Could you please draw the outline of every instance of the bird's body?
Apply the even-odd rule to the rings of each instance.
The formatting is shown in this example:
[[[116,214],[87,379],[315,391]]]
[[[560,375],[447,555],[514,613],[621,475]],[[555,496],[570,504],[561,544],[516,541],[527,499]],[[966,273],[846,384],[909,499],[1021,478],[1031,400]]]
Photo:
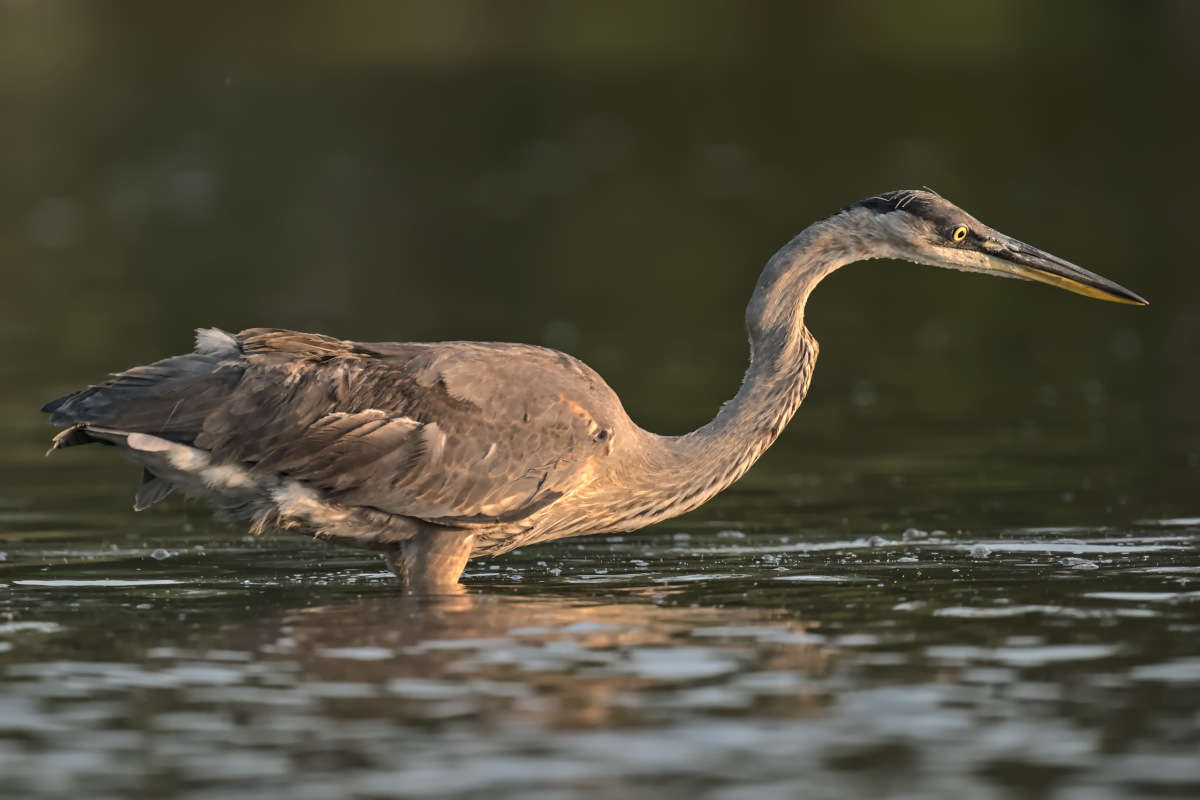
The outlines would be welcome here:
[[[456,583],[466,559],[565,536],[634,530],[695,508],[739,478],[777,437],[805,397],[818,348],[803,323],[805,300],[818,281],[838,266],[865,258],[892,257],[969,270],[1004,272],[1123,302],[1145,302],[1117,285],[993,232],[946,201],[927,192],[898,192],[867,199],[809,227],[775,255],[764,269],[747,311],[752,361],[739,393],[703,428],[679,437],[661,437],[637,427],[601,376],[570,355],[529,345],[468,342],[418,343],[358,343],[283,330],[251,329],[234,336],[215,330],[199,331],[196,352],[140,367],[46,405],[53,424],[71,426],[55,438],[55,448],[91,442],[117,445],[146,467],[134,508],[145,508],[176,487],[211,500],[223,515],[260,529],[283,528],[344,544],[387,552],[393,568],[417,591],[438,591]]]

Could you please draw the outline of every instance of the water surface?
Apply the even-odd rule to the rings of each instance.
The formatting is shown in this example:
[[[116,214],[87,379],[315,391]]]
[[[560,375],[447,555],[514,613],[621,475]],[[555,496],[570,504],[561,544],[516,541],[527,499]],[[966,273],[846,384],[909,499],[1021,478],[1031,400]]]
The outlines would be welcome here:
[[[1163,521],[1125,528],[899,532],[894,536],[758,533],[682,524],[635,537],[603,537],[546,545],[468,567],[466,595],[425,601],[401,596],[376,560],[288,538],[241,540],[209,526],[139,526],[122,533],[80,530],[78,518],[49,514],[39,520],[7,519],[0,631],[0,757],[7,789],[23,795],[331,797],[618,796],[790,797],[795,796],[1187,796],[1199,791],[1200,646],[1200,520]]]

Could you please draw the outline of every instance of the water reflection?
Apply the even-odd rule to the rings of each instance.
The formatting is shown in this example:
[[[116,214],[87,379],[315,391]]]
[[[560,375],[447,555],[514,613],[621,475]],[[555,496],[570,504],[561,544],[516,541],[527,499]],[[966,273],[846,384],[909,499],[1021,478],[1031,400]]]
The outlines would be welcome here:
[[[426,719],[468,715],[503,716],[509,723],[525,719],[550,727],[576,728],[650,722],[659,706],[721,706],[744,710],[755,705],[753,689],[696,695],[688,689],[708,681],[783,670],[799,672],[779,685],[793,688],[804,676],[816,678],[827,671],[829,656],[821,637],[807,634],[803,625],[759,610],[674,609],[634,602],[613,604],[555,599],[472,595],[428,601],[387,598],[303,611],[270,628],[230,640],[237,649],[275,653],[296,661],[307,676],[326,682],[380,686],[397,701],[394,717]],[[792,714],[817,703],[817,699],[792,691],[785,706]],[[651,687],[662,695],[654,699],[643,695]],[[751,647],[728,647],[729,639]],[[778,694],[765,684],[760,693]]]
[[[727,530],[574,541],[520,551],[474,570],[465,595],[434,600],[400,596],[376,563],[344,554],[314,571],[310,552],[290,538],[220,543],[201,531],[166,546],[58,548],[44,539],[11,545],[1,568],[10,620],[0,625],[0,761],[7,787],[28,795],[106,793],[123,796],[388,797],[860,797],[864,796],[1104,798],[1194,794],[1200,787],[1196,758],[1200,663],[1196,648],[1200,531],[1193,520],[1161,520],[1134,530],[1054,529],[1001,531],[984,538],[956,532],[909,530],[902,537],[759,535]]]

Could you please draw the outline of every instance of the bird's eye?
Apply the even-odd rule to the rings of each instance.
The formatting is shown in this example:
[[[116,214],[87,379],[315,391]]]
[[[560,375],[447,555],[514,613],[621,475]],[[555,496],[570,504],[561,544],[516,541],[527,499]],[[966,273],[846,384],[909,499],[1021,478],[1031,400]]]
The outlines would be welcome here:
[[[968,233],[968,228],[964,225],[960,225],[954,229],[951,235],[952,240],[957,243],[963,241],[966,237]]]

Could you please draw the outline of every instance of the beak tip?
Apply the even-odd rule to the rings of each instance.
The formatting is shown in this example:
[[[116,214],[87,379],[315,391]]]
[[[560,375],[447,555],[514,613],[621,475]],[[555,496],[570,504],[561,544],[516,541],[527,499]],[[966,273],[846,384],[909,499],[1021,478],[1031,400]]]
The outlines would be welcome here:
[[[1121,301],[1127,304],[1137,306],[1148,306],[1149,302],[1139,295],[1129,291],[1127,297],[1121,299]]]

